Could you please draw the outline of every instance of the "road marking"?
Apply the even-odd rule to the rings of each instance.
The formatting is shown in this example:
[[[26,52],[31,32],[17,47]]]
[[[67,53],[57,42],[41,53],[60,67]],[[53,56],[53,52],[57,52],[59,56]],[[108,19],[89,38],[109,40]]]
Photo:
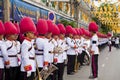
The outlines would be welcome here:
[[[105,64],[102,64],[102,67],[105,67]]]

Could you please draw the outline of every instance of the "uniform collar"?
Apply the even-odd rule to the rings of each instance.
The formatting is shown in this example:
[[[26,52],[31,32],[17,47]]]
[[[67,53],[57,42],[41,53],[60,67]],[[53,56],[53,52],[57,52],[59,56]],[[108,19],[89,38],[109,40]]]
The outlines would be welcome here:
[[[10,41],[14,41],[14,40],[10,38],[5,38]]]
[[[65,39],[59,38],[59,40],[63,40]]]
[[[45,36],[38,36],[38,38],[45,38]]]
[[[31,42],[31,39],[27,37],[25,37],[26,40]]]

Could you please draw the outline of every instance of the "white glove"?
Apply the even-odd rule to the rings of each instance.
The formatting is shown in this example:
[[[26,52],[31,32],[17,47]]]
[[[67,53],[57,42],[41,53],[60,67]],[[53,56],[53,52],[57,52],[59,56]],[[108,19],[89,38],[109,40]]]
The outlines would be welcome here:
[[[20,60],[18,63],[19,67],[21,64]]]
[[[30,77],[31,75],[31,71],[27,71],[27,77]]]
[[[18,58],[18,63],[19,67],[21,64],[21,60],[22,59]]]
[[[10,65],[6,65],[6,68],[9,69],[10,67]]]
[[[48,70],[48,67],[46,66],[42,68],[46,71]]]

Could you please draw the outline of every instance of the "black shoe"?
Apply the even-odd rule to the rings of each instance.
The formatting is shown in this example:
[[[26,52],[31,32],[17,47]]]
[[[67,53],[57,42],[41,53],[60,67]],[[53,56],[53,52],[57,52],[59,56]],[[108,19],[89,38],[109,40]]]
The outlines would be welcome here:
[[[94,76],[89,76],[89,79],[94,79]]]
[[[74,72],[70,72],[72,73],[66,73],[69,75],[74,75]]]

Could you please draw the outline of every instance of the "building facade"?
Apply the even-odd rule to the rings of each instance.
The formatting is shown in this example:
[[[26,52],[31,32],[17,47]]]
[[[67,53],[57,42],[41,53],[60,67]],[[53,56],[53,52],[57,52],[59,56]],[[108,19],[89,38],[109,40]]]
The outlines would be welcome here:
[[[62,0],[63,1],[55,0],[8,0],[10,5],[9,9],[10,11],[9,10],[10,14],[10,17],[9,15],[10,20],[18,21],[19,22],[22,17],[26,16],[30,16],[34,21],[36,23],[39,18],[50,19],[54,21],[52,22],[59,23],[61,19],[64,19],[70,21],[74,21],[79,25],[76,27],[86,26],[87,28],[88,23],[91,21],[90,10],[91,3],[87,3],[83,0],[64,0],[66,1]],[[5,0],[0,0],[0,19],[4,19],[4,16],[6,16],[1,13],[5,11],[7,11],[3,9],[3,7],[2,2],[3,4]],[[6,6],[8,5],[4,5],[4,7]]]

